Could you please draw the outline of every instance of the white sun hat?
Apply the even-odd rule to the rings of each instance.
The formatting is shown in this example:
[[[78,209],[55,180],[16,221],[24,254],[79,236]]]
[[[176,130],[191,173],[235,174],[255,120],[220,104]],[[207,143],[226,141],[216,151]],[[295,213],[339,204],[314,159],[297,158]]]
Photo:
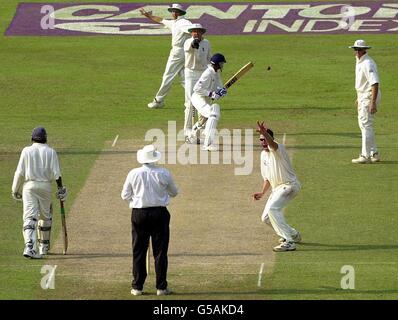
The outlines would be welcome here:
[[[201,24],[197,23],[192,24],[190,27],[189,25],[188,32],[191,32],[192,30],[199,29],[203,31],[204,34],[206,32],[206,28],[204,28]]]
[[[169,12],[171,12],[175,10],[176,10],[180,11],[184,16],[186,13],[186,12],[180,4],[172,4],[168,9]]]
[[[366,45],[366,42],[365,41],[360,39],[361,40],[356,40],[353,46],[349,46],[349,48],[358,49],[370,49],[371,47]]]
[[[161,153],[158,151],[154,145],[147,145],[142,148],[143,149],[138,150],[137,155],[137,161],[142,164],[147,163],[153,163],[158,161],[161,157]]]

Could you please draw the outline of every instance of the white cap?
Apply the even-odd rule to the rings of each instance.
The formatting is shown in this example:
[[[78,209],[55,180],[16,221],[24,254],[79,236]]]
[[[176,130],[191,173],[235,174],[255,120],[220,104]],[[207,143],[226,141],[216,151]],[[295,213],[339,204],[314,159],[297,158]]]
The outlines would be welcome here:
[[[205,34],[206,30],[203,26],[202,28],[202,25],[198,23],[196,23],[192,24],[190,27],[189,25],[188,32],[192,32],[190,31],[197,29],[201,29]]]
[[[180,4],[172,4],[168,9],[169,13],[170,12],[174,10],[177,10],[181,12],[184,16],[186,13],[186,12]]]
[[[371,47],[366,45],[366,42],[363,40],[356,40],[353,46],[349,46],[349,48],[358,49],[356,48],[361,49],[370,49]]]
[[[153,163],[158,161],[161,157],[161,153],[158,151],[156,149],[154,145],[147,145],[142,148],[143,149],[138,150],[137,155],[137,161],[142,164],[147,163]]]

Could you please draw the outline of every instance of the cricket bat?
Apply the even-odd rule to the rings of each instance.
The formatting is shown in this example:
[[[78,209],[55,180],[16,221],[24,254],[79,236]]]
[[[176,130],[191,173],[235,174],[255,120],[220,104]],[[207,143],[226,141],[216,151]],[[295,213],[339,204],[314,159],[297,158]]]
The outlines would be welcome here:
[[[61,219],[62,227],[63,245],[63,253],[65,256],[68,248],[68,239],[66,223],[65,214],[64,204],[63,201],[60,200]]]
[[[251,69],[252,69],[254,65],[253,62],[249,62],[245,65],[228,80],[224,85],[224,87],[228,89],[230,87],[236,82]]]

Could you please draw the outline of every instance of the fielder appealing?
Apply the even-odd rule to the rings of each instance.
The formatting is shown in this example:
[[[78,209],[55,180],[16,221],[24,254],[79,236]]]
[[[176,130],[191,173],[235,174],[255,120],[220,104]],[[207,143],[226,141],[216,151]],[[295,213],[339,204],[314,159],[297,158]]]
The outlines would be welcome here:
[[[358,121],[362,137],[362,148],[361,153],[358,158],[352,159],[352,163],[362,164],[379,162],[380,158],[375,141],[375,135],[373,125],[376,111],[381,99],[380,82],[376,64],[373,59],[369,57],[366,50],[372,47],[367,46],[364,40],[356,40],[353,46],[348,47],[355,50],[356,60],[355,83],[355,88],[357,92],[357,97],[356,104],[358,111]]]
[[[186,142],[193,143],[197,143],[196,139],[192,139],[191,134],[193,123],[193,114],[194,110],[191,102],[191,98],[194,86],[210,62],[211,56],[211,49],[210,42],[202,37],[206,30],[201,24],[194,24],[187,30],[191,33],[192,37],[184,42],[185,60],[185,110],[184,133],[186,138]]]
[[[260,134],[260,141],[263,148],[261,155],[261,171],[264,181],[262,191],[251,195],[256,200],[260,200],[271,186],[272,192],[268,199],[261,218],[262,221],[272,226],[276,233],[281,237],[279,245],[272,249],[277,252],[292,251],[296,249],[295,243],[301,242],[301,236],[299,232],[286,223],[283,212],[284,207],[297,195],[301,188],[294,171],[284,145],[276,142],[274,139],[272,130],[266,128],[263,123],[257,122],[258,128],[257,130]]]
[[[172,292],[168,289],[167,276],[168,262],[169,230],[170,214],[166,207],[169,203],[170,197],[174,197],[178,194],[178,190],[169,171],[164,168],[158,167],[154,164],[161,158],[161,153],[152,145],[148,145],[137,152],[137,161],[143,165],[130,171],[125,181],[121,195],[121,199],[129,201],[129,206],[132,210],[131,220],[132,226],[133,276],[131,295],[143,295],[144,284],[147,276],[146,257],[150,238],[152,242],[152,247],[155,264],[157,295],[167,295]]]
[[[185,42],[190,36],[188,29],[191,25],[191,22],[183,17],[187,12],[178,4],[174,4],[167,10],[172,13],[173,20],[167,20],[157,16],[153,16],[151,12],[148,12],[143,9],[140,9],[141,14],[153,21],[162,24],[167,28],[171,30],[172,36],[172,47],[163,76],[161,85],[153,101],[147,105],[150,108],[160,108],[164,106],[164,100],[171,88],[173,81],[178,74],[180,75],[182,84],[184,88],[184,64],[185,56],[183,47]]]
[[[204,131],[205,137],[203,148],[203,150],[212,151],[217,151],[218,147],[216,143],[215,136],[217,125],[220,118],[220,106],[212,101],[219,99],[227,94],[227,90],[223,86],[220,74],[224,64],[226,61],[224,55],[217,53],[210,58],[210,63],[195,85],[191,99],[192,104],[203,117],[208,118]],[[193,127],[191,137],[197,138],[196,132],[200,126],[198,122]]]
[[[51,183],[55,179],[58,187],[56,195],[61,201],[65,201],[67,196],[67,188],[63,187],[60,168],[58,158],[56,151],[47,145],[47,135],[46,130],[42,127],[38,127],[33,130],[31,138],[33,145],[23,148],[14,177],[12,188],[12,196],[15,200],[23,202],[23,235],[25,244],[25,248],[23,254],[26,258],[38,259],[47,254],[50,247],[50,238],[52,222]],[[36,232],[38,233],[39,253],[37,253],[36,247],[36,241],[37,237]]]

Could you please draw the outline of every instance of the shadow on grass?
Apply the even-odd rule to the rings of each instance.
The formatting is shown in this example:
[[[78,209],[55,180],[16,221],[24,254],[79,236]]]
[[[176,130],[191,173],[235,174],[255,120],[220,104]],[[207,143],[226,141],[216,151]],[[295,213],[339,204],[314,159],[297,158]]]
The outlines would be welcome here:
[[[255,295],[258,297],[259,294],[264,294],[265,299],[271,296],[276,295],[313,295],[332,294],[341,295],[339,294],[349,295],[368,294],[375,295],[396,294],[398,293],[398,289],[392,289],[390,290],[386,289],[378,290],[374,289],[364,290],[359,290],[355,289],[351,290],[345,290],[338,287],[318,287],[320,288],[308,289],[260,289],[256,291],[250,291],[222,292],[218,291],[214,292],[180,292],[182,293],[175,292],[176,295],[183,296],[201,296],[205,295],[210,297],[213,296],[220,296],[225,295],[230,297],[235,295],[240,296],[250,295],[251,296]],[[316,300],[322,300],[321,296]]]
[[[301,245],[300,251],[355,251],[378,250],[398,250],[398,244],[382,244],[378,245],[364,244],[351,244],[347,245],[331,244],[315,243],[304,242],[300,243],[300,247]]]

